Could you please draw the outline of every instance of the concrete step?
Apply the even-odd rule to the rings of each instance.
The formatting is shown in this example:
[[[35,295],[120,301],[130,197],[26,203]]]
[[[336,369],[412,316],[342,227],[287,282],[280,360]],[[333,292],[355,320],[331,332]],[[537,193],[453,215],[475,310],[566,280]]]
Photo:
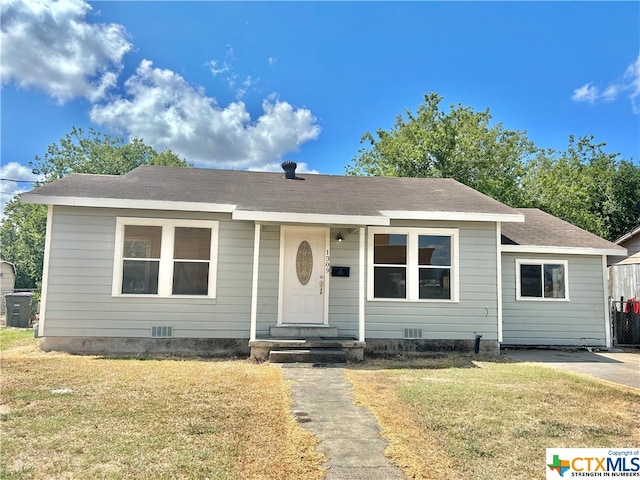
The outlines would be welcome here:
[[[347,359],[347,353],[341,349],[317,348],[311,348],[309,349],[293,349],[271,350],[269,354],[269,361],[273,363],[346,363]]]
[[[296,338],[301,339],[313,337],[318,338],[338,337],[338,331],[337,327],[309,325],[279,325],[270,327],[270,336],[276,338]]]

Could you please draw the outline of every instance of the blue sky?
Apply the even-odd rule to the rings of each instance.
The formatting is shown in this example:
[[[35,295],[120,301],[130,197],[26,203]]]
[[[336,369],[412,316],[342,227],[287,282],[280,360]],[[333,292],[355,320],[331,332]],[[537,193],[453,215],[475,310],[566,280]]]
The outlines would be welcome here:
[[[396,115],[419,106],[425,93],[435,91],[444,97],[442,108],[458,103],[480,110],[490,107],[493,119],[510,129],[526,130],[537,146],[566,149],[568,135],[595,135],[595,140],[607,143],[606,150],[637,162],[640,157],[640,4],[636,2],[323,2],[87,2],[80,0],[53,2],[2,0],[1,178],[32,179],[26,164],[75,126],[92,126],[105,133],[140,137],[159,150],[170,148],[202,167],[274,170],[284,160],[295,160],[303,171],[342,174],[358,150],[363,132],[391,128]],[[3,204],[14,193],[29,188],[29,183],[1,182]]]

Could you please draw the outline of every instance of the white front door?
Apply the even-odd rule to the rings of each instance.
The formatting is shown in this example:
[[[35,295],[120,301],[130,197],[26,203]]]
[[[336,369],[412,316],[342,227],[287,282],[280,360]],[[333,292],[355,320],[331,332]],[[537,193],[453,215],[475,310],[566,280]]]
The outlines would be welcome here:
[[[326,249],[328,230],[323,228],[291,227],[282,227],[281,295],[281,324],[305,324],[320,325],[325,322],[325,299],[327,283],[326,260],[328,253]]]

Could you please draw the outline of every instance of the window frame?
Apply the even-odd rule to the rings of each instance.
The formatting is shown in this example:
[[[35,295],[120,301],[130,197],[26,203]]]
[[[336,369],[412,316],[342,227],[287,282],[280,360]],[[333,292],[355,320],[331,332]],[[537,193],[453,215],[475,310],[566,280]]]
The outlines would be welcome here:
[[[373,302],[400,302],[423,303],[459,303],[459,281],[460,277],[459,246],[459,229],[451,228],[390,227],[369,227],[367,239],[367,300]],[[374,297],[375,266],[374,261],[374,238],[375,234],[407,235],[406,284],[406,291],[405,298],[378,298]],[[419,236],[439,236],[450,237],[451,247],[450,284],[450,299],[419,299],[419,282],[420,274],[419,253]],[[433,265],[442,269],[443,266]]]
[[[543,259],[516,259],[515,265],[516,281],[516,301],[547,302],[570,302],[569,281],[569,264],[568,260],[553,259],[545,258]],[[560,298],[550,297],[544,297],[544,269],[545,265],[562,265],[564,268],[564,297]],[[527,265],[540,266],[541,270],[542,292],[542,297],[523,296],[521,292],[521,265]]]
[[[174,298],[215,299],[217,290],[217,273],[219,221],[157,218],[129,217],[116,217],[116,222],[112,292],[112,297],[159,298]],[[124,257],[124,240],[125,226],[158,226],[162,228],[158,278],[158,294],[130,293],[122,293]],[[173,285],[174,263],[181,259],[174,259],[174,251],[175,229],[180,227],[193,228],[206,228],[211,229],[211,236],[208,281],[208,295],[181,295],[172,293]]]

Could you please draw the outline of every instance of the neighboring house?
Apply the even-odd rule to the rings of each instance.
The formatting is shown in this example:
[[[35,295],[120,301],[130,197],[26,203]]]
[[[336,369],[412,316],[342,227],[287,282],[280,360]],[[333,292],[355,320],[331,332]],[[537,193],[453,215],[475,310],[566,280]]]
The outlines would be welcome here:
[[[628,299],[635,298],[640,299],[640,225],[615,241],[616,244],[627,249],[628,256],[614,257],[611,258],[609,270],[610,294],[613,300],[620,301],[621,298]]]
[[[16,272],[15,271],[15,266],[11,263],[0,259],[0,314],[6,314],[6,295],[14,292]]]
[[[473,348],[479,335],[483,351],[499,351],[499,344],[610,346],[606,277],[607,255],[624,254],[624,249],[539,211],[513,209],[451,179],[430,179],[311,175],[296,176],[294,162],[285,162],[287,173],[273,173],[142,166],[123,176],[72,175],[22,195],[23,201],[49,205],[39,334],[42,348],[82,352],[248,353],[264,359],[272,348],[338,346],[348,349],[350,358],[361,358],[364,348],[378,353],[436,349]]]

